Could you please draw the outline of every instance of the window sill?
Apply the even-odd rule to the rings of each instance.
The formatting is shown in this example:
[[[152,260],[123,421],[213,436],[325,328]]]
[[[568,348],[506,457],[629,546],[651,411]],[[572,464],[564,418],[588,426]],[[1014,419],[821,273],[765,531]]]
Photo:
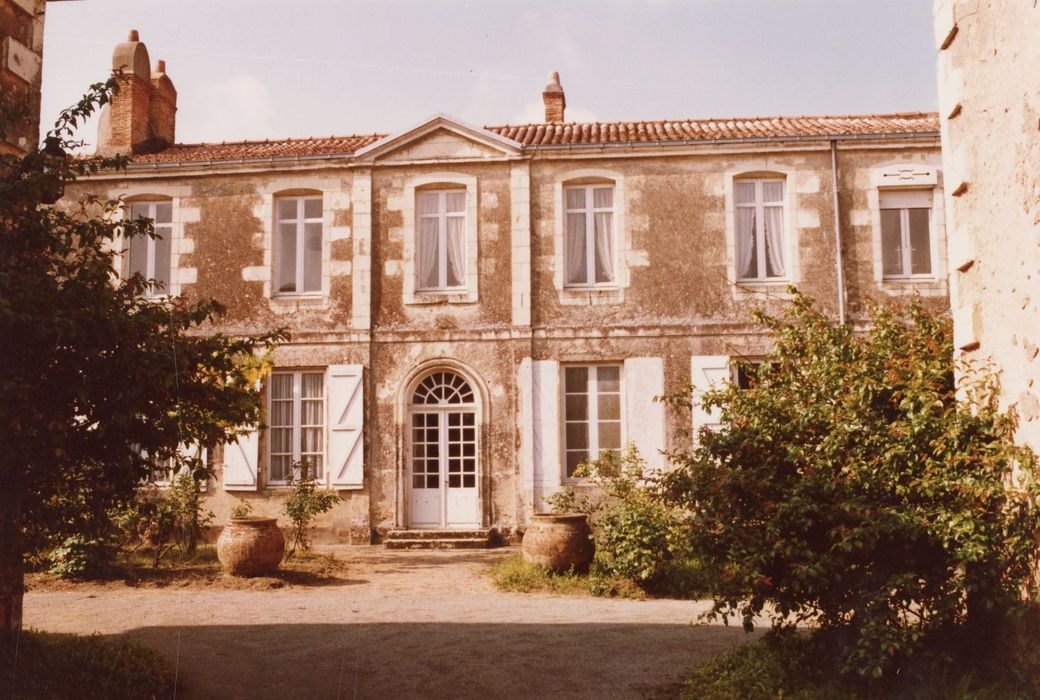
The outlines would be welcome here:
[[[437,290],[415,291],[405,301],[406,305],[434,305],[457,304],[472,304],[478,302],[478,296],[476,292],[466,289],[455,289],[451,290]]]
[[[593,305],[618,304],[624,302],[624,289],[616,285],[610,286],[586,287],[564,287],[558,290],[560,303],[564,305],[580,305],[584,306]]]
[[[323,308],[329,306],[329,299],[322,293],[315,294],[277,294],[270,297],[270,301],[271,307],[279,313],[290,312],[308,308]]]
[[[912,295],[919,294],[923,296],[944,296],[947,292],[946,280],[939,277],[930,277],[894,278],[884,278],[878,282],[880,290],[893,295]]]

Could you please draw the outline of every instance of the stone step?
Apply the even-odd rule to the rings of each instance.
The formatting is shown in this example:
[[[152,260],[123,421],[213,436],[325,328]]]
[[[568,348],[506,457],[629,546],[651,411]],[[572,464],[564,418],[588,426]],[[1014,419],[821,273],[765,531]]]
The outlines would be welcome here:
[[[387,541],[400,540],[428,540],[471,539],[488,539],[490,535],[490,529],[398,529],[389,531],[386,536]]]
[[[408,539],[404,538],[386,539],[385,548],[389,550],[452,549],[485,549],[490,547],[489,537],[483,537],[457,537],[436,539],[432,538],[414,538]]]

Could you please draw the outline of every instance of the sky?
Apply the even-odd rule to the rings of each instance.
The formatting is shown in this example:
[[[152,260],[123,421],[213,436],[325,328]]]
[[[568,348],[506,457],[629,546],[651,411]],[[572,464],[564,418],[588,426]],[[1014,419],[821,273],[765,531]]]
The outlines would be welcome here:
[[[153,62],[163,58],[178,92],[177,139],[179,143],[394,132],[408,128],[437,112],[480,126],[543,120],[541,93],[551,71],[559,70],[567,101],[566,121],[602,121],[936,110],[936,60],[930,0],[303,0],[81,0],[48,3],[45,30],[42,117],[46,126],[90,84],[107,78],[114,46],[137,28]],[[88,122],[79,135],[91,145],[96,140],[96,125]]]

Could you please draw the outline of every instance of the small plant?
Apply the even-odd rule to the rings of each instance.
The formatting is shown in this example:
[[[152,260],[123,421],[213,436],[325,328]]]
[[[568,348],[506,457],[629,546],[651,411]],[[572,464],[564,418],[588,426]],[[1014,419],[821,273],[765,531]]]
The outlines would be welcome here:
[[[546,592],[558,594],[589,594],[606,597],[643,598],[646,594],[629,580],[617,577],[609,577],[598,574],[583,575],[573,571],[558,573],[528,562],[520,554],[503,559],[493,565],[488,572],[497,589],[510,592]]]
[[[243,518],[249,516],[253,511],[252,505],[247,501],[241,498],[240,498],[236,504],[230,508],[230,518]]]
[[[289,481],[290,493],[282,512],[290,519],[289,537],[290,547],[285,559],[291,558],[298,547],[306,551],[311,547],[310,533],[311,523],[315,517],[332,509],[340,501],[337,492],[319,489],[317,482],[307,464],[297,463],[293,465],[292,476]]]
[[[48,572],[64,578],[76,578],[90,576],[100,573],[113,556],[114,547],[112,542],[108,539],[87,534],[74,534],[65,538],[62,543],[51,551],[49,557],[51,564]]]

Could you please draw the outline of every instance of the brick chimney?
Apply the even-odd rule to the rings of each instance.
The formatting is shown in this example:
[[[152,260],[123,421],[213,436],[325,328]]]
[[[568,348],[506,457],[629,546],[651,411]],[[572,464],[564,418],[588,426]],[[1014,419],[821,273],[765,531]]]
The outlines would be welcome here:
[[[543,98],[545,109],[545,122],[549,123],[556,122],[563,122],[566,103],[564,91],[560,83],[559,72],[553,71],[550,76],[549,82],[543,90]]]
[[[119,92],[114,95],[110,104],[102,112],[99,127],[97,152],[104,155],[141,153],[160,150],[175,141],[176,90],[165,72],[165,61],[160,61],[153,75],[146,45],[140,41],[137,30],[131,30],[127,41],[116,46],[112,61],[113,70],[122,70]]]

